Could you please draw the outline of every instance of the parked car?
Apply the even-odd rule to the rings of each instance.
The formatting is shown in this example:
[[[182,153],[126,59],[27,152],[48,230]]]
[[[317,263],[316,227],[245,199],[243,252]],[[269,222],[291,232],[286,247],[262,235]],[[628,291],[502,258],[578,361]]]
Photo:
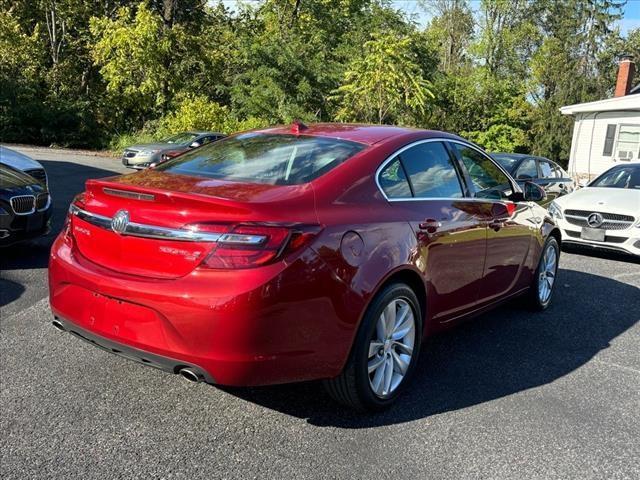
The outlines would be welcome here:
[[[13,168],[24,172],[46,185],[48,184],[48,178],[44,167],[38,162],[26,155],[12,149],[0,145],[0,164],[8,165]]]
[[[134,145],[125,149],[122,156],[122,162],[125,166],[136,169],[142,169],[147,168],[153,164],[157,164],[177,156],[193,148],[196,148],[218,140],[225,137],[223,133],[209,132],[183,132],[154,143]]]
[[[547,195],[546,203],[547,203],[560,196],[570,193],[576,189],[575,181],[570,176],[567,172],[554,162],[543,157],[537,157],[523,154],[507,153],[491,153],[491,156],[519,182],[530,181],[540,185],[545,191]]]
[[[447,133],[394,127],[335,124],[293,125],[235,135],[136,174],[88,181],[84,192],[70,206],[69,224],[52,246],[49,276],[54,325],[107,350],[194,380],[226,385],[247,386],[322,379],[333,398],[354,408],[374,410],[386,407],[395,400],[415,370],[423,338],[520,294],[536,309],[545,309],[551,300],[558,265],[560,233],[546,210],[533,202],[542,200],[545,191],[533,183],[518,184],[484,152],[461,138]]]
[[[51,199],[46,186],[38,180],[19,170],[0,162],[0,246],[6,246],[19,241],[25,240],[46,234],[49,228],[49,220],[51,216]]]
[[[620,251],[634,255],[640,255],[640,163],[629,163],[615,166],[603,173],[585,187],[571,194],[554,200],[549,206],[549,211],[561,229],[564,242],[604,249]]]

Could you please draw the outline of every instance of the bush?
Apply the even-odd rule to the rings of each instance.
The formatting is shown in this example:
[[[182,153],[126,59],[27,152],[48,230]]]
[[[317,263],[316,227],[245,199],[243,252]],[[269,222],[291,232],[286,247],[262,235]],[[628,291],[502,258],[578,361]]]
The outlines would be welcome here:
[[[226,106],[221,106],[217,103],[209,100],[204,96],[189,96],[180,100],[175,111],[166,115],[160,119],[157,131],[157,136],[164,137],[181,131],[196,130],[214,131],[228,134],[238,131],[263,127],[269,123],[264,120],[253,118],[238,120],[229,110]]]
[[[156,121],[148,122],[143,129],[133,133],[119,134],[113,137],[109,143],[109,150],[119,153],[127,147],[136,144],[153,142],[180,132],[197,130],[218,132],[229,134],[236,132],[266,127],[269,123],[265,120],[252,117],[242,120],[237,119],[226,107],[210,101],[205,96],[197,96],[193,97],[185,97],[178,102],[177,109]]]
[[[495,124],[485,131],[477,131],[461,132],[463,136],[476,143],[488,151],[493,152],[524,153],[528,153],[529,140],[525,131],[519,128],[504,124]]]
[[[137,132],[120,134],[113,137],[109,142],[108,149],[118,154],[122,153],[124,149],[133,145],[147,143],[151,143],[158,138],[145,130]]]

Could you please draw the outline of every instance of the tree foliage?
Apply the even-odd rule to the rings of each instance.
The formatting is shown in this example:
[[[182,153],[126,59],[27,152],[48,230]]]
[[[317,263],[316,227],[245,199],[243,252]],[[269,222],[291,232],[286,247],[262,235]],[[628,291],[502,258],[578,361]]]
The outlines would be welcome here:
[[[400,124],[459,132],[488,149],[539,153],[560,161],[567,161],[571,138],[572,119],[558,113],[561,106],[604,98],[613,94],[619,54],[630,53],[640,60],[640,29],[622,36],[616,26],[624,0],[421,0],[431,19],[426,26],[419,25],[387,0],[265,0],[238,3],[234,10],[219,1],[191,0],[0,0],[0,141],[103,147],[139,134],[149,137],[189,128],[230,131],[299,119],[310,121],[353,121]]]
[[[429,81],[424,78],[411,44],[411,39],[400,37],[393,33],[374,33],[372,39],[364,43],[362,56],[357,57],[348,64],[342,84],[336,91],[339,107],[335,117],[339,120],[378,123],[393,123],[409,118],[413,115],[424,115],[429,100],[434,98]]]

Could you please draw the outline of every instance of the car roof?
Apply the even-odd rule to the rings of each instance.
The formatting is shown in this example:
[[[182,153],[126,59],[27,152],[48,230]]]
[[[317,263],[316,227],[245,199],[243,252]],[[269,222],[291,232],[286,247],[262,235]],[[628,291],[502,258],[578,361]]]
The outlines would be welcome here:
[[[219,132],[203,131],[190,131],[186,132],[183,133],[187,133],[197,135],[199,136],[204,135],[212,135],[225,136],[225,134]]]
[[[515,159],[534,158],[533,159],[549,161],[553,163],[557,163],[545,157],[538,156],[530,154],[515,153],[499,152],[491,152],[489,155],[492,157],[506,157],[510,158]]]
[[[465,140],[454,135],[444,132],[386,125],[351,124],[333,123],[317,123],[306,125],[299,129],[298,135],[315,136],[334,138],[366,144],[371,145],[381,142],[388,138],[424,132],[424,138],[434,137],[435,138],[447,138]],[[287,126],[280,126],[252,131],[256,133],[275,134],[289,134],[296,133],[291,124]]]

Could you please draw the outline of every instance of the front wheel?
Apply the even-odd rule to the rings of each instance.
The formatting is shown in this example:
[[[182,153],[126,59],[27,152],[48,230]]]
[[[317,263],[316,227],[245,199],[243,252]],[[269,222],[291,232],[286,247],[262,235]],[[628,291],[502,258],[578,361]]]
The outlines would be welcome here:
[[[410,287],[400,282],[388,286],[377,295],[368,309],[357,334],[349,359],[342,373],[338,377],[324,381],[328,393],[338,402],[359,410],[377,411],[387,407],[393,403],[413,373],[419,352],[422,336],[422,314],[416,295]]]
[[[544,310],[550,305],[554,288],[556,283],[556,279],[559,261],[560,250],[558,242],[554,237],[549,237],[544,246],[529,292],[529,302],[531,307],[535,310]]]

